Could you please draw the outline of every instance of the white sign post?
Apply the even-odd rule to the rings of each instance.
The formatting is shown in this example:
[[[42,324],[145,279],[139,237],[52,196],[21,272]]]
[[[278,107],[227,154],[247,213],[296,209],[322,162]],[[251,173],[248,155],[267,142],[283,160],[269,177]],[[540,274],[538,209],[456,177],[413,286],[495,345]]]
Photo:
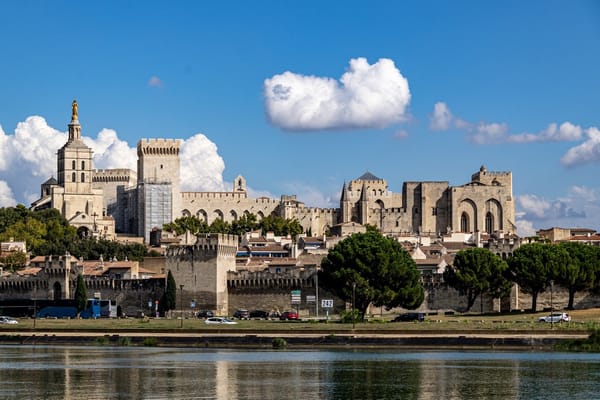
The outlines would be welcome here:
[[[321,302],[321,307],[325,309],[326,311],[326,320],[328,323],[329,315],[329,309],[332,308],[333,308],[333,300],[329,299],[323,299]]]

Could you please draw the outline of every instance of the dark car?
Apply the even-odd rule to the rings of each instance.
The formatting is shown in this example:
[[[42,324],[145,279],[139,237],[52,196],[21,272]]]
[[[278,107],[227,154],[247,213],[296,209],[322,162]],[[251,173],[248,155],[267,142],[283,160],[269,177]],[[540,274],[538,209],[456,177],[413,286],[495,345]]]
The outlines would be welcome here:
[[[197,317],[200,318],[204,319],[213,317],[214,315],[214,313],[212,311],[208,310],[202,310],[197,313]]]
[[[280,320],[298,320],[299,318],[298,313],[294,311],[285,311],[279,316]]]
[[[249,319],[250,317],[249,311],[245,309],[237,309],[233,315],[233,318],[240,319]]]
[[[414,321],[418,321],[420,322],[425,320],[425,315],[424,313],[416,312],[407,312],[409,313],[404,313],[397,316],[393,321],[395,322]]]
[[[268,319],[269,317],[269,312],[262,310],[251,310],[249,314],[249,318],[254,319]]]

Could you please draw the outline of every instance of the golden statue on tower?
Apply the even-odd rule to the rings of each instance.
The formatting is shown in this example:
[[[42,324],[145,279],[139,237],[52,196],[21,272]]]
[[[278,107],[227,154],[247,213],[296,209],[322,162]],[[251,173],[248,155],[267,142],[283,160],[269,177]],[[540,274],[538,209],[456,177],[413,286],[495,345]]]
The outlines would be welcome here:
[[[78,120],[78,105],[76,100],[73,100],[72,105],[72,121],[74,121]]]

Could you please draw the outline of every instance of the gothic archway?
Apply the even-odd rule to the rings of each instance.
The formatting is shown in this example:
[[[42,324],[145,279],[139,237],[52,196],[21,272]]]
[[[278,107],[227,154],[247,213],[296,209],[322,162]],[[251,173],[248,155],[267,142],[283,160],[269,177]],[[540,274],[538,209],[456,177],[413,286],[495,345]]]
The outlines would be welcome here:
[[[52,298],[55,300],[60,300],[62,297],[62,287],[60,283],[59,282],[55,282],[53,286],[53,293]]]
[[[88,228],[84,226],[82,226],[77,229],[77,234],[79,238],[85,238],[89,236],[90,236],[90,232]]]

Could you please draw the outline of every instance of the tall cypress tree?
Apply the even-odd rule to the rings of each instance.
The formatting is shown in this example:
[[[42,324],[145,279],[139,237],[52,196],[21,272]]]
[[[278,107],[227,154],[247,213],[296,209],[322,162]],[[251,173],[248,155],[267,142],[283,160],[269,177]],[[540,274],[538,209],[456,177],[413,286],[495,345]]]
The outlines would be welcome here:
[[[75,294],[74,298],[76,303],[77,310],[80,312],[84,310],[86,306],[87,300],[87,289],[83,277],[80,273],[77,278]]]
[[[170,270],[169,269],[167,277],[166,289],[161,302],[162,304],[162,310],[165,312],[172,310],[176,308],[176,298],[177,288],[175,280]]]

